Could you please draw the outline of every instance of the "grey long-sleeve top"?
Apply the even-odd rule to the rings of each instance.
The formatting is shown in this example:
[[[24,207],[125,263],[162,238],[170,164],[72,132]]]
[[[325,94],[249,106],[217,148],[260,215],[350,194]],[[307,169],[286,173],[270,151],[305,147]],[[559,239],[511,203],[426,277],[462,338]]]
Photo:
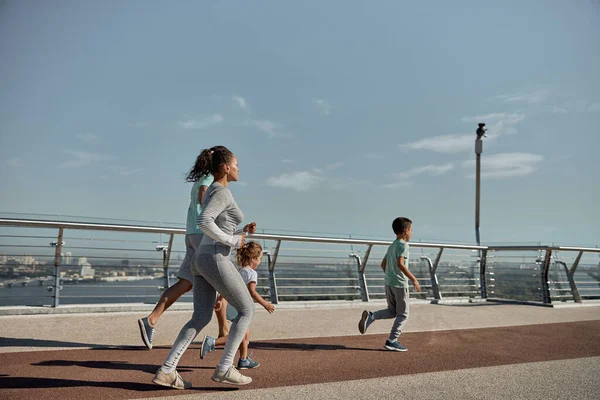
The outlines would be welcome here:
[[[236,227],[242,222],[244,215],[236,203],[229,189],[217,182],[213,182],[207,190],[204,197],[204,203],[202,211],[198,218],[198,225],[204,234],[199,250],[204,246],[217,244],[219,243],[234,248],[239,248],[241,241],[241,235],[235,233],[241,233],[241,231],[236,231]]]

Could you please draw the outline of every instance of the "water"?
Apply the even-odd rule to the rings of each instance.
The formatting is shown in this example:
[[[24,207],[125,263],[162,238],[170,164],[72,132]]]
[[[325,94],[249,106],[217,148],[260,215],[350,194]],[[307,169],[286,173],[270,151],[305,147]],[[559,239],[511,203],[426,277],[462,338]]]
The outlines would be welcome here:
[[[164,285],[164,279],[155,279],[121,282],[101,282],[71,283],[63,283],[63,288],[60,292],[60,305],[78,304],[125,303],[155,303],[163,292],[158,289]],[[16,284],[11,288],[4,287],[0,289],[0,306],[15,306],[19,305],[36,306],[49,305],[53,304],[53,291],[48,291],[48,286],[39,286],[38,280],[32,280],[26,287]],[[191,301],[191,295],[186,295],[179,301]],[[46,281],[46,285],[50,285],[52,281]],[[170,282],[175,283],[176,278]]]

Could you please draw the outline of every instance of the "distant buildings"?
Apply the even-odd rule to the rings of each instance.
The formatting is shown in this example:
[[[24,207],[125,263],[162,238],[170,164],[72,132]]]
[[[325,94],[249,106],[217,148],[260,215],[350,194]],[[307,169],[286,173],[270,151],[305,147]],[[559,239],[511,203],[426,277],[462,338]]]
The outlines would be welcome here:
[[[95,270],[87,260],[87,257],[80,257],[78,260],[78,264],[80,268],[80,276],[84,278],[93,278],[95,275]]]

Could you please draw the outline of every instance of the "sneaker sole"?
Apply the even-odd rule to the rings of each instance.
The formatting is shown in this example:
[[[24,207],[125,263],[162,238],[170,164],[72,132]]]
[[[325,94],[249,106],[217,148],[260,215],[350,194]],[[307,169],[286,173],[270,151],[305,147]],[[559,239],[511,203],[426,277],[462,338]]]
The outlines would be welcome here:
[[[183,390],[187,388],[183,387],[177,387],[170,384],[153,379],[152,382],[158,385],[165,387],[174,388],[172,389]]]
[[[399,349],[391,346],[385,345],[384,348],[391,351],[405,352],[409,349]]]
[[[366,322],[368,318],[369,314],[367,310],[363,311],[361,319],[359,322],[358,327],[360,333],[363,334],[366,332]]]
[[[239,367],[238,365],[237,369],[240,370],[256,369],[257,368],[261,365],[260,364],[252,367]]]
[[[208,336],[208,335],[203,336],[202,345],[200,353],[200,359],[204,359],[207,354],[210,353],[210,350],[206,351],[206,354],[204,351],[204,345]]]
[[[145,326],[142,319],[140,319],[139,318],[138,323],[140,330],[141,337],[143,342],[148,349],[152,349],[152,344],[149,340],[146,333]]]
[[[223,383],[240,386],[246,385],[252,382],[252,380],[251,380],[248,382],[240,383],[236,382],[232,382],[225,380],[223,380],[221,381],[211,377],[211,380],[218,383]]]

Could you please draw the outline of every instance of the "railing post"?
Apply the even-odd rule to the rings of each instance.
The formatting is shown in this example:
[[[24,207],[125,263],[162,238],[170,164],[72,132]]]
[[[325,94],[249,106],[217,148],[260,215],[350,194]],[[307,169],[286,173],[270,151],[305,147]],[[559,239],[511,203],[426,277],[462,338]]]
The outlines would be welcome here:
[[[542,287],[542,297],[543,303],[547,304],[551,304],[551,297],[549,285],[549,272],[552,253],[552,249],[547,249],[545,255],[544,260],[542,266],[542,283],[541,281]]]
[[[61,257],[63,242],[63,228],[59,228],[58,238],[56,242],[52,242],[51,245],[55,247],[54,268],[54,275],[53,298],[53,307],[59,307],[59,300],[60,296],[59,293],[62,288],[60,284],[60,267]]]
[[[574,278],[574,274],[577,267],[583,254],[583,251],[580,251],[573,264],[571,268],[568,267],[565,262],[560,261],[556,261],[557,264],[561,264],[564,268],[569,282],[574,302],[579,303],[583,303]]]
[[[281,240],[278,240],[274,252],[273,259],[271,259],[271,254],[267,252],[267,258],[269,274],[269,278],[270,298],[272,304],[278,304],[278,295],[276,279],[275,271],[274,271],[279,251],[281,243]]]
[[[174,234],[170,234],[169,241],[167,245],[161,245],[157,246],[156,251],[162,251],[163,255],[163,272],[164,286],[164,290],[168,289],[170,286],[169,272],[168,271],[171,252],[173,242]]]
[[[354,253],[350,253],[349,257],[354,258],[357,262],[358,275],[358,279],[361,296],[362,301],[366,302],[370,301],[368,291],[367,284],[362,263],[359,255]]]
[[[359,271],[362,276],[364,279],[365,292],[367,297],[367,301],[371,301],[368,292],[368,286],[366,278],[366,276],[364,273],[367,263],[368,262],[373,245],[369,244],[367,249],[365,253],[365,255],[361,263],[360,269]]]
[[[486,271],[487,253],[488,251],[489,250],[485,249],[481,251],[480,262],[479,261],[480,267],[480,288],[481,298],[483,299],[487,299],[488,295],[487,294],[487,286]]]
[[[439,284],[436,272],[437,272],[437,268],[439,264],[443,250],[443,248],[441,248],[436,258],[436,260],[434,263],[428,256],[420,256],[421,260],[425,260],[427,262],[430,275],[430,279],[431,281],[434,298],[437,301],[441,300],[442,296],[439,288]]]

